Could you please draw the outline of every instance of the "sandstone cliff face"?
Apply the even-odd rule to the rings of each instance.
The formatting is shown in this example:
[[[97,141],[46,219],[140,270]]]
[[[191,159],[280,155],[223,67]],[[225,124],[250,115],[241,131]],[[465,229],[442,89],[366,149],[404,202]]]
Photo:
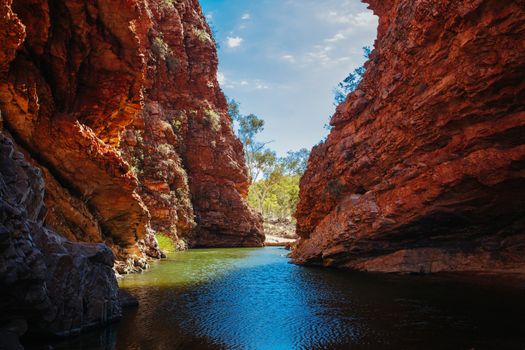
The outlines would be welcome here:
[[[148,1],[153,24],[148,33],[150,46],[145,86],[145,107],[133,124],[126,130],[120,148],[138,176],[140,187],[139,192],[151,213],[153,228],[176,238],[183,238],[191,246],[261,246],[264,240],[260,218],[246,205],[245,199],[248,189],[248,181],[245,168],[242,146],[233,133],[225,99],[216,79],[218,61],[215,44],[211,32],[204,19],[197,1],[166,2],[162,0]]]
[[[525,272],[525,2],[489,0],[450,1],[368,0],[369,5],[380,18],[377,40],[369,61],[363,83],[338,108],[331,122],[334,127],[325,143],[314,147],[301,187],[300,202],[296,213],[298,233],[302,238],[293,255],[296,262],[372,271],[407,272],[498,270]]]
[[[10,13],[11,22],[1,26],[7,29],[6,38],[12,38],[9,51],[11,63],[3,65],[0,80],[0,106],[5,127],[28,153],[34,164],[42,169],[47,189],[45,200],[49,210],[45,222],[58,233],[74,241],[105,242],[111,245],[121,261],[132,255],[140,255],[135,245],[146,236],[149,219],[148,210],[136,192],[137,180],[129,171],[129,167],[113,147],[119,140],[118,136],[125,126],[131,122],[141,108],[145,48],[141,44],[141,38],[146,36],[147,17],[140,17],[141,8],[127,1],[87,3],[80,1],[56,2],[19,0],[11,5],[11,1],[2,1],[2,8]],[[113,6],[119,6],[119,11],[115,12]]]
[[[174,237],[186,235],[193,245],[220,246],[260,246],[263,241],[260,220],[246,205],[247,180],[241,145],[233,134],[224,96],[216,81],[217,61],[215,44],[197,1],[134,0],[53,2],[42,0],[2,0],[2,42],[5,48],[0,59],[0,105],[4,126],[27,153],[27,157],[42,170],[46,185],[47,225],[69,240],[87,242],[104,242],[110,246],[120,262],[118,270],[125,271],[146,267],[145,254],[155,257],[161,256],[153,236],[153,229],[169,233]]]

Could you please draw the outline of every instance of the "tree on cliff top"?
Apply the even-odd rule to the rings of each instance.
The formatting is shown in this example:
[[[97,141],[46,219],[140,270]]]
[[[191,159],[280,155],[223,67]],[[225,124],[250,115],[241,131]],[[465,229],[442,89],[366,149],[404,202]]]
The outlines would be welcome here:
[[[357,88],[363,77],[366,70],[363,64],[363,66],[356,68],[353,72],[349,73],[347,77],[341,82],[338,85],[334,90],[334,105],[336,106],[340,104],[345,100],[347,95],[357,89]],[[371,48],[367,46],[362,48],[364,58],[368,59],[371,52]]]

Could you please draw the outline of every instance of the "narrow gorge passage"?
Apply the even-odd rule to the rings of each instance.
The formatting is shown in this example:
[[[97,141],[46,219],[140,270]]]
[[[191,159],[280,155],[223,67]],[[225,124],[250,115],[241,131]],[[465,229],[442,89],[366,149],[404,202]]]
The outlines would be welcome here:
[[[0,0],[0,350],[7,349],[411,349],[521,349],[525,348],[525,18],[525,1],[475,0],[291,0],[287,1],[199,0]]]

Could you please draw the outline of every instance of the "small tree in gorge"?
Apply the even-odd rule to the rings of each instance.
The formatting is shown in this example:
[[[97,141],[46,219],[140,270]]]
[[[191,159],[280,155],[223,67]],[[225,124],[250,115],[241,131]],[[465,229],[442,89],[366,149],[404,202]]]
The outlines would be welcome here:
[[[264,130],[264,121],[255,115],[251,114],[245,116],[240,113],[239,104],[233,99],[228,101],[228,111],[234,122],[238,123],[237,135],[243,145],[248,172],[249,181],[251,185],[258,177],[260,173],[260,166],[264,159],[263,155],[265,147],[270,142],[257,142],[255,139],[257,135]]]
[[[269,142],[260,142],[255,139],[264,129],[264,120],[253,114],[241,115],[238,103],[233,100],[228,100],[228,111],[235,123],[237,135],[243,145],[244,149],[250,184],[248,203],[267,218],[291,219],[291,215],[295,210],[298,199],[300,179],[306,168],[306,163],[310,152],[304,148],[298,151],[289,151],[285,157],[278,157],[276,153],[267,147]]]

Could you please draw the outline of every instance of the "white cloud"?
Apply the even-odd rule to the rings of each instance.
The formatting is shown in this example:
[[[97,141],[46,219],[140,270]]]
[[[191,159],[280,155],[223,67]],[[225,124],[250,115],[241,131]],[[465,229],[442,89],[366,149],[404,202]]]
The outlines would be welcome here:
[[[256,79],[246,79],[238,80],[227,78],[223,72],[218,72],[217,77],[219,83],[221,87],[229,89],[242,89],[246,91],[255,90],[270,89],[270,84],[262,80]]]
[[[346,39],[345,38],[345,35],[343,33],[339,32],[332,37],[324,40],[326,41],[324,42],[335,42]]]
[[[282,59],[291,63],[295,63],[296,61],[294,56],[292,55],[287,54],[280,57],[282,58]]]
[[[377,24],[376,23],[376,18],[378,17],[374,16],[371,12],[361,12],[354,16],[353,20],[353,24],[357,26],[364,27]]]
[[[305,61],[309,63],[315,63],[328,64],[332,62],[332,59],[329,54],[333,49],[333,47],[329,45],[326,46],[322,45],[315,45],[313,50],[307,53],[307,55]]]
[[[249,20],[251,17],[252,16],[248,13],[246,13],[242,15],[241,19],[244,20]]]
[[[205,17],[207,17],[205,18],[209,20],[213,19],[213,13],[211,12],[209,13],[207,13]]]
[[[229,48],[234,48],[238,47],[242,44],[243,40],[242,38],[238,37],[232,37],[228,36],[226,40],[226,43]]]
[[[345,24],[350,25],[354,27],[364,27],[375,26],[377,22],[377,17],[373,13],[369,11],[354,13],[348,13],[333,11],[327,12],[329,14],[322,16],[327,20],[333,23]]]
[[[220,84],[222,85],[226,83],[226,78],[224,74],[225,73],[219,72],[217,74],[217,79],[219,83]]]

